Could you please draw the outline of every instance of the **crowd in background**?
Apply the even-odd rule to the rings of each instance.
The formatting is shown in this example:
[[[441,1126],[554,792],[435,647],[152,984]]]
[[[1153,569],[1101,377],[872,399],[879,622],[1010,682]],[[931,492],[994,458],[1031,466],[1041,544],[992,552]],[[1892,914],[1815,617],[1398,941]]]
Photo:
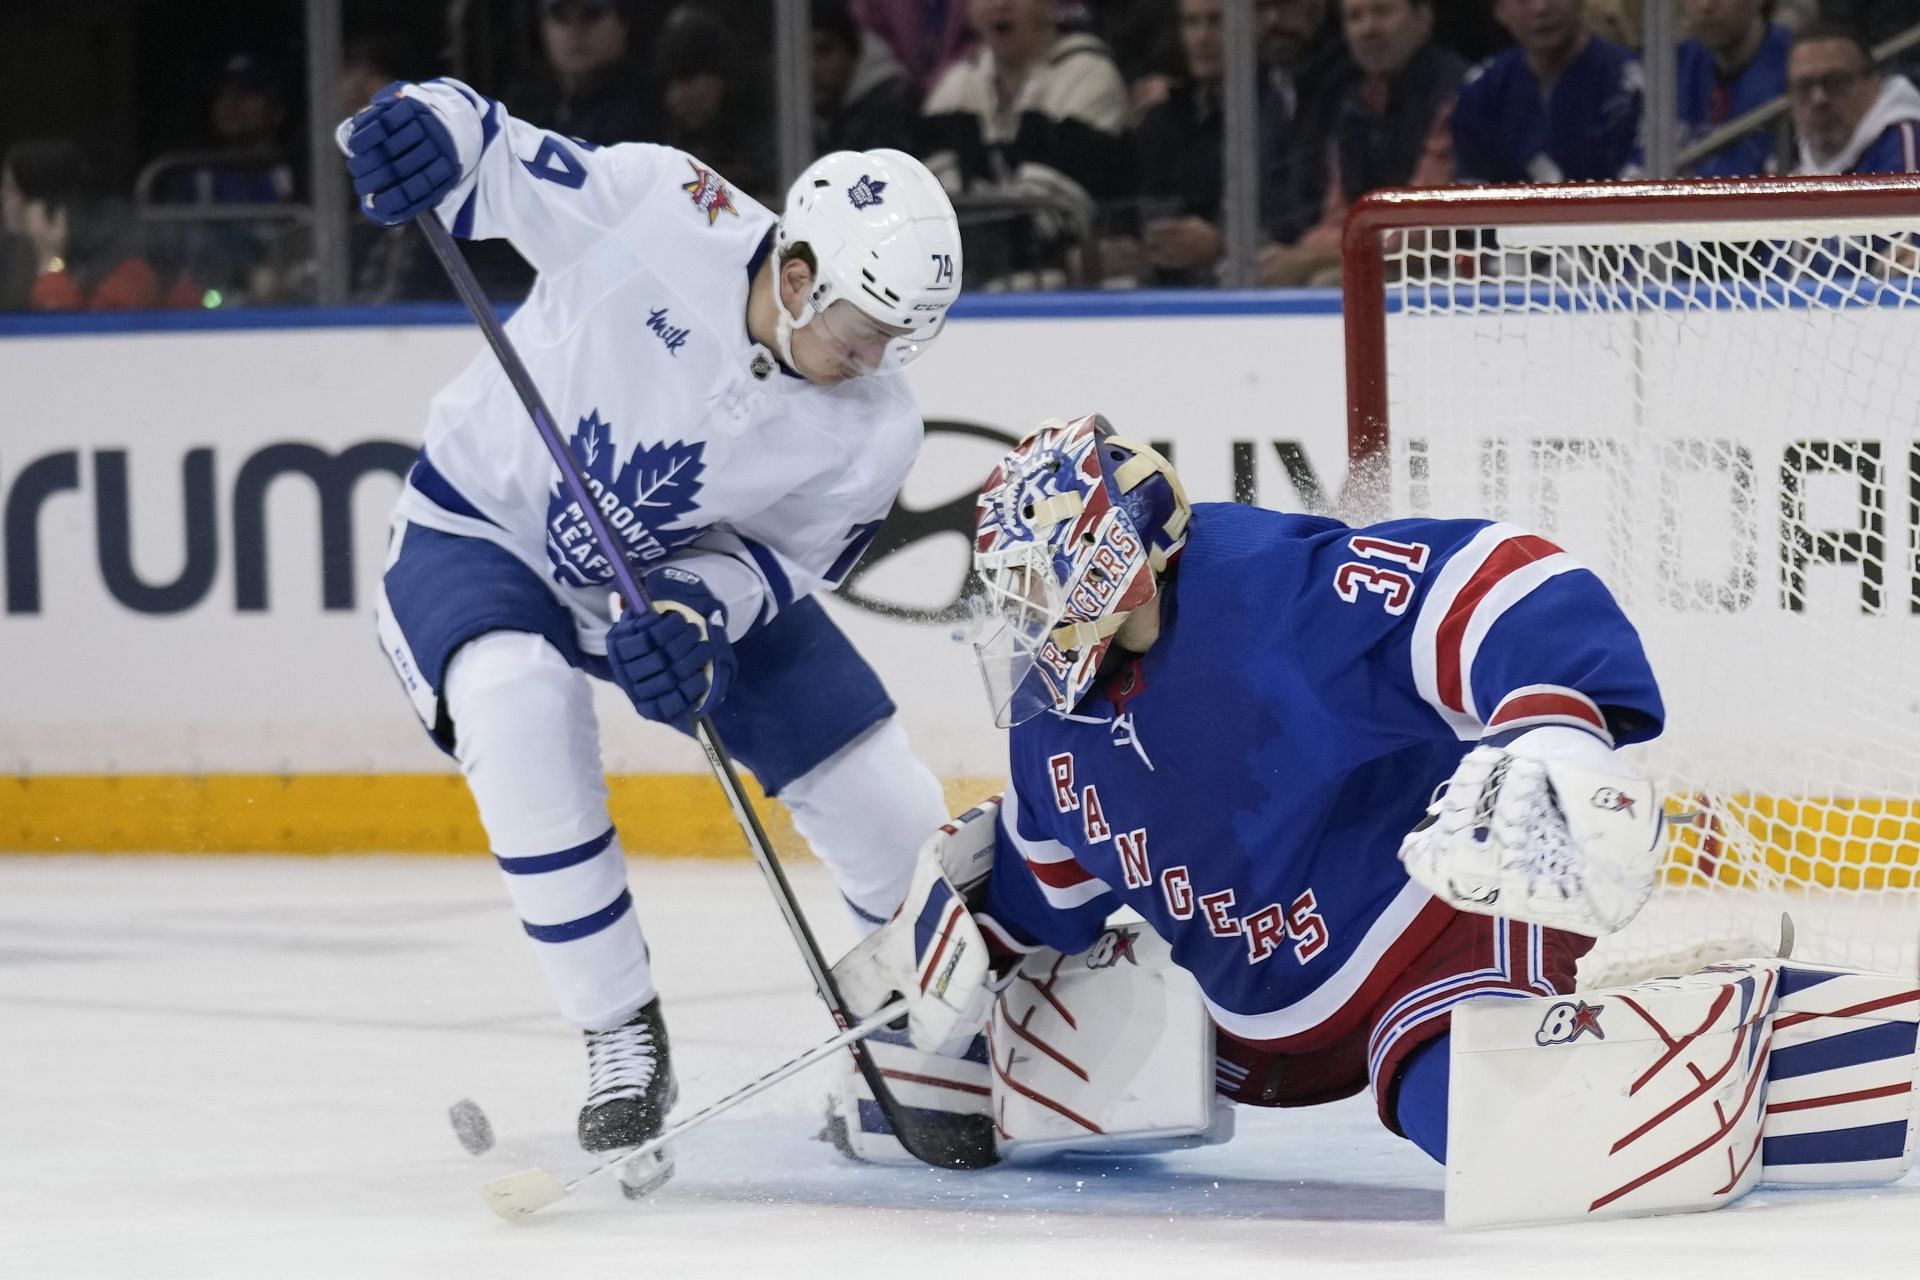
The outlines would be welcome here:
[[[972,288],[1213,284],[1222,266],[1223,0],[812,0],[812,69],[816,149],[898,147],[921,156],[956,198]],[[1384,186],[1605,180],[1639,174],[1647,140],[1636,0],[1257,0],[1260,280],[1274,286],[1338,284],[1340,222],[1359,196]],[[110,188],[74,141],[0,136],[0,309],[89,310],[308,302],[315,290],[299,116],[304,81],[297,51],[234,51],[206,95],[204,145],[154,159],[130,190]],[[693,152],[740,190],[778,208],[768,0],[529,0],[537,38],[495,83],[475,82],[519,117],[591,143],[662,142]],[[1920,93],[1898,66],[1875,66],[1870,46],[1920,22],[1920,0],[1679,0],[1677,126],[1683,147],[1753,107],[1786,96],[1787,121],[1734,140],[1686,167],[1696,176],[1920,171]],[[351,297],[361,303],[444,298],[447,289],[418,240],[354,220]],[[385,83],[458,71],[389,30],[350,31],[333,113],[349,115]],[[532,277],[508,246],[492,245],[471,254],[495,296],[517,297]]]

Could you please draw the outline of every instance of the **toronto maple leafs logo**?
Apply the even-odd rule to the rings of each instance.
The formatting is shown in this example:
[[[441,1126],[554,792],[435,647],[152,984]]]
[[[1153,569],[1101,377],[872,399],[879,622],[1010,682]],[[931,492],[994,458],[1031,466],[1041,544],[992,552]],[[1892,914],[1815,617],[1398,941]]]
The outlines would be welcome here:
[[[861,210],[883,203],[882,194],[889,183],[882,180],[874,180],[868,175],[863,175],[855,184],[848,189],[848,194],[854,209]]]
[[[723,211],[739,217],[739,211],[733,204],[731,190],[718,174],[689,160],[695,176],[691,181],[681,184],[681,188],[690,194],[695,207],[706,215],[711,227]]]
[[[639,446],[617,470],[610,424],[602,421],[596,409],[580,420],[568,447],[579,462],[603,519],[630,562],[647,563],[661,558],[706,532],[703,525],[682,523],[696,510],[703,469],[704,442],[668,442]],[[610,583],[614,569],[593,536],[583,512],[556,476],[549,498],[546,541],[555,581],[567,586],[588,587]]]

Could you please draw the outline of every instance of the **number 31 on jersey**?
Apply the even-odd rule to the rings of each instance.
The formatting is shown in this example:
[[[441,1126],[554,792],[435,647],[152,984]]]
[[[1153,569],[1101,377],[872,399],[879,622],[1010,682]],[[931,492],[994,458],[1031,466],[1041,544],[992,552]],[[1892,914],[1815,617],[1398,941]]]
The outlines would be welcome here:
[[[1397,616],[1405,612],[1412,600],[1415,587],[1413,575],[1425,571],[1431,549],[1426,544],[1398,542],[1369,535],[1357,535],[1349,539],[1349,548],[1358,559],[1344,562],[1335,571],[1333,585],[1340,598],[1349,603],[1359,603],[1363,592],[1378,596],[1382,607],[1390,614]]]

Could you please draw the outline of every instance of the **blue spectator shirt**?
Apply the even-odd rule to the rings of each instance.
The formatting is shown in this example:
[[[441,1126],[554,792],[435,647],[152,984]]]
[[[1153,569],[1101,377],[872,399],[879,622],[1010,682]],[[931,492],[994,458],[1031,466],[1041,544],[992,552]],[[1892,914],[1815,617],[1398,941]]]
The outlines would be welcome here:
[[[1726,122],[1785,93],[1787,59],[1792,37],[1787,27],[1770,23],[1765,40],[1749,63],[1731,78],[1723,78],[1710,52],[1697,40],[1684,41],[1677,50],[1677,110],[1681,124],[1680,143],[1684,148]],[[1688,172],[1695,177],[1733,177],[1763,174],[1772,168],[1774,138],[1771,130],[1762,128],[1706,156]]]
[[[1519,47],[1510,48],[1481,63],[1468,74],[1453,114],[1456,177],[1463,182],[1519,183],[1616,179],[1629,173],[1638,140],[1642,107],[1642,73],[1636,57],[1622,46],[1595,35],[1548,89],[1542,89]]]
[[[1920,124],[1912,119],[1903,119],[1890,124],[1861,154],[1860,158],[1844,172],[1852,174],[1867,174],[1920,172]]]

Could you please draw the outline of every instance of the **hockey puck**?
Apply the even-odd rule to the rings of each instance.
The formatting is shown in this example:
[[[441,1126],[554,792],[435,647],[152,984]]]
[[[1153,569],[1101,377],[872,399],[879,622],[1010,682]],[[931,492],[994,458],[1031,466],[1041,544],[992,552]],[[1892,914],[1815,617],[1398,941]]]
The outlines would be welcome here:
[[[494,1145],[494,1134],[489,1120],[477,1103],[470,1099],[461,1099],[449,1108],[449,1118],[457,1138],[465,1150],[476,1156],[487,1153]]]

